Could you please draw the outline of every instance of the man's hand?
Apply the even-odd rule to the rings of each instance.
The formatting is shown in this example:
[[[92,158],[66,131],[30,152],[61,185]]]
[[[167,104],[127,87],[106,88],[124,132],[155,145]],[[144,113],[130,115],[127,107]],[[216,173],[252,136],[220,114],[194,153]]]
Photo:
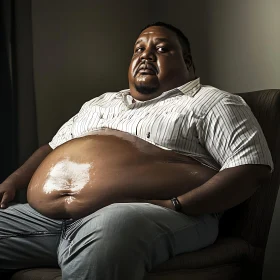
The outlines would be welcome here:
[[[0,208],[4,209],[5,208],[9,205],[7,204],[14,199],[16,192],[16,188],[13,184],[3,182],[5,183],[0,184]]]
[[[6,208],[9,202],[13,200],[15,196],[17,190],[24,188],[28,185],[33,174],[40,164],[53,149],[47,144],[46,144],[35,151],[27,161],[19,168],[6,179],[0,186],[0,208]]]

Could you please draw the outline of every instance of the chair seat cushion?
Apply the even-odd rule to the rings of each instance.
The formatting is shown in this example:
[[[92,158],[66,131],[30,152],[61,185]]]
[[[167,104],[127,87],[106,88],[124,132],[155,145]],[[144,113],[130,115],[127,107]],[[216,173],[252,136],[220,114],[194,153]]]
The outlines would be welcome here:
[[[61,270],[58,268],[36,268],[32,269],[26,269],[19,271],[12,276],[11,280],[61,280]]]
[[[174,280],[185,279],[188,274],[191,280],[201,279],[238,279],[237,275],[241,275],[242,265],[255,257],[255,249],[249,245],[246,241],[236,238],[218,238],[214,244],[208,247],[195,252],[185,253],[177,256],[158,266],[148,273],[145,279],[155,280],[158,279],[170,279]],[[61,280],[61,271],[57,268],[35,268],[33,269],[26,269],[15,273],[11,280]],[[217,278],[217,274],[220,276]]]
[[[182,269],[194,269],[205,268],[220,265],[235,263],[240,263],[244,262],[249,261],[256,257],[256,249],[249,244],[243,239],[230,237],[224,238],[219,237],[213,245],[194,252],[185,253],[177,256],[158,266],[151,271],[153,272],[166,271]]]

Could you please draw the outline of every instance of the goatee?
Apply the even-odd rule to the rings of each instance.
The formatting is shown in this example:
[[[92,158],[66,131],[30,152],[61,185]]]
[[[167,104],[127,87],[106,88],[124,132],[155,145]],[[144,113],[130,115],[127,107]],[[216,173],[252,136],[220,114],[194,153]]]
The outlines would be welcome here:
[[[135,85],[135,88],[139,93],[144,94],[151,94],[157,91],[157,87],[153,87],[145,85]]]

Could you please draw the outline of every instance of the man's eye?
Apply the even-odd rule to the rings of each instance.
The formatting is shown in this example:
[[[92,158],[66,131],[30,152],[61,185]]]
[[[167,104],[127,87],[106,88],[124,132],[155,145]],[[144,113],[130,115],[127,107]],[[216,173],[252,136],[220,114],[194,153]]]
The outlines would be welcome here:
[[[157,51],[161,53],[167,52],[169,50],[165,47],[157,47]]]
[[[135,49],[135,53],[139,53],[143,51],[144,48],[143,47],[139,47]]]

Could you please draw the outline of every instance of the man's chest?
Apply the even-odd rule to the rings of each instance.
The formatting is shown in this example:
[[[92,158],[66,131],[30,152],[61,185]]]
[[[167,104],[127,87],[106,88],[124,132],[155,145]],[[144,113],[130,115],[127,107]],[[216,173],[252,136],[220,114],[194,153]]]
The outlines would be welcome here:
[[[129,109],[124,106],[115,107],[97,106],[92,106],[90,109],[78,114],[75,118],[72,128],[72,134],[74,138],[82,136],[96,130],[107,128],[114,129],[126,132],[136,136],[154,144],[162,146],[171,149],[193,150],[193,146],[199,144],[197,135],[198,135],[196,123],[197,123],[198,119],[195,113],[189,108],[178,109],[176,105],[164,104],[160,104],[156,106],[145,106],[138,108]]]

